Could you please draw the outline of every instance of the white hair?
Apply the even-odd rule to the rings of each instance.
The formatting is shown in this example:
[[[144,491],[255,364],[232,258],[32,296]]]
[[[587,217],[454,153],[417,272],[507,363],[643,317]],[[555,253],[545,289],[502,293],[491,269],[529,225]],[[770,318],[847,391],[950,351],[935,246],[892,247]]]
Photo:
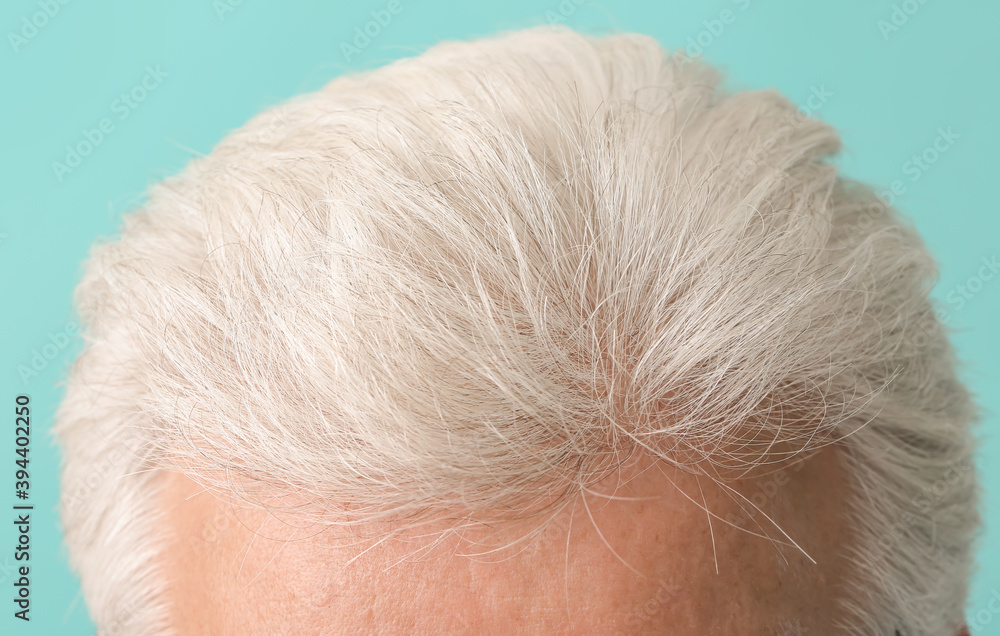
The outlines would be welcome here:
[[[554,493],[564,502],[639,448],[672,462],[743,469],[781,460],[831,442],[842,446],[850,470],[854,576],[843,627],[852,634],[942,635],[961,625],[977,514],[969,428],[976,410],[956,376],[954,356],[928,297],[936,267],[916,232],[867,187],[842,178],[827,160],[840,146],[833,128],[805,116],[774,90],[728,93],[707,63],[667,53],[651,38],[631,34],[598,38],[546,27],[468,43],[446,43],[373,72],[341,78],[257,116],[175,177],[153,186],[146,205],[125,217],[120,238],[95,247],[76,295],[86,346],[71,372],[55,430],[65,450],[62,511],[67,544],[94,619],[107,633],[166,634],[158,551],[163,538],[156,495],[161,468],[175,467],[203,483],[255,501],[261,492],[294,491],[318,503],[337,502],[340,523],[421,519],[435,513],[527,515],[533,503]]]

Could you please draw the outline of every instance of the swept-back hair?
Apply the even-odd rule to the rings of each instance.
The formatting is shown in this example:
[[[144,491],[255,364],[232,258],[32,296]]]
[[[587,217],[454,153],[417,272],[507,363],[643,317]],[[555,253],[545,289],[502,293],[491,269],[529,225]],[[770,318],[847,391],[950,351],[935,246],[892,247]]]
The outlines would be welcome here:
[[[142,208],[125,216],[120,237],[95,247],[76,295],[86,346],[72,370],[55,429],[65,452],[62,512],[71,557],[95,621],[111,633],[163,633],[162,578],[155,565],[164,536],[155,498],[164,466],[249,500],[287,491],[319,504],[336,502],[339,523],[418,519],[444,511],[460,515],[526,515],[546,497],[564,502],[638,450],[676,463],[741,470],[787,459],[829,442],[842,446],[851,482],[853,586],[844,600],[850,633],[939,636],[961,624],[976,512],[969,428],[976,411],[956,376],[954,356],[929,299],[936,266],[915,231],[866,186],[844,179],[828,161],[840,146],[836,132],[773,91],[727,92],[706,63],[666,52],[651,38],[635,35],[594,38],[566,30],[534,29],[468,43],[446,43],[373,72],[345,77],[258,115],[176,176],[154,186]]]

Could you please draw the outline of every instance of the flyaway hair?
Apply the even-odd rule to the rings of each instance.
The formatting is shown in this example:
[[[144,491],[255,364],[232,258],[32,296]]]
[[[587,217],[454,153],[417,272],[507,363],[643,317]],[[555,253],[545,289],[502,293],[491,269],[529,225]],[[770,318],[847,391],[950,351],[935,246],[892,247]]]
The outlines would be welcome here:
[[[929,299],[936,266],[915,230],[866,186],[841,177],[830,159],[840,148],[837,133],[772,90],[729,93],[706,62],[666,52],[651,38],[631,34],[599,38],[546,27],[473,42],[450,42],[373,72],[347,76],[260,114],[149,193],[148,202],[124,218],[120,236],[95,246],[76,295],[86,347],[72,369],[56,430],[65,452],[62,514],[72,558],[96,623],[124,634],[163,634],[157,555],[156,469],[174,467],[203,483],[253,501],[286,491],[338,512],[336,523],[421,519],[446,513],[460,519],[528,516],[542,500],[557,506],[640,450],[712,475],[760,468],[835,442],[843,446],[852,482],[851,505],[859,539],[849,547],[856,571],[844,627],[851,634],[939,636],[961,625],[977,515],[970,431],[976,410],[956,376],[954,355]],[[138,608],[122,618],[126,600]]]

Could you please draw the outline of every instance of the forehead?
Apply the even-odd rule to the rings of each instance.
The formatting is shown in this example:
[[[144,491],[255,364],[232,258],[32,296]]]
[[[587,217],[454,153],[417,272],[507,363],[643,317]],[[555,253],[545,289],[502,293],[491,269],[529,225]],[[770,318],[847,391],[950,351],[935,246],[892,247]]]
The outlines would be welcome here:
[[[824,450],[802,463],[725,486],[660,463],[642,462],[578,498],[526,541],[517,541],[539,529],[540,519],[489,528],[478,526],[432,539],[418,531],[379,542],[380,529],[348,533],[232,505],[176,473],[165,473],[163,502],[170,541],[163,554],[175,625],[183,634],[210,624],[213,633],[248,633],[289,628],[295,634],[382,633],[716,633],[753,633],[783,636],[829,632],[838,615],[837,599],[849,573],[843,551],[851,535],[844,522],[846,485],[835,451]]]

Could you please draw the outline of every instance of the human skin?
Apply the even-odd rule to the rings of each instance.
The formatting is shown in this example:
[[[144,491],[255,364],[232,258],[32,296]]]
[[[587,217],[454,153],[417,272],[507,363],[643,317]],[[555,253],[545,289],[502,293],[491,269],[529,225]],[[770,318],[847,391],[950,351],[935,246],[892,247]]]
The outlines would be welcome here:
[[[744,634],[786,636],[835,633],[832,627],[842,612],[837,603],[851,571],[844,550],[852,539],[845,509],[848,487],[838,449],[828,447],[785,469],[784,479],[773,473],[746,477],[727,484],[748,498],[763,490],[770,493],[761,508],[782,530],[758,513],[749,519],[750,504],[707,478],[641,457],[562,511],[535,541],[492,555],[469,557],[477,541],[496,545],[522,537],[538,521],[471,530],[460,539],[454,535],[412,559],[407,556],[428,543],[398,538],[379,543],[349,564],[368,545],[350,545],[345,532],[289,525],[287,517],[244,507],[208,492],[178,472],[166,471],[162,494],[170,540],[163,555],[164,574],[168,577],[171,624],[180,634],[517,634]],[[714,513],[711,524],[703,506]]]

